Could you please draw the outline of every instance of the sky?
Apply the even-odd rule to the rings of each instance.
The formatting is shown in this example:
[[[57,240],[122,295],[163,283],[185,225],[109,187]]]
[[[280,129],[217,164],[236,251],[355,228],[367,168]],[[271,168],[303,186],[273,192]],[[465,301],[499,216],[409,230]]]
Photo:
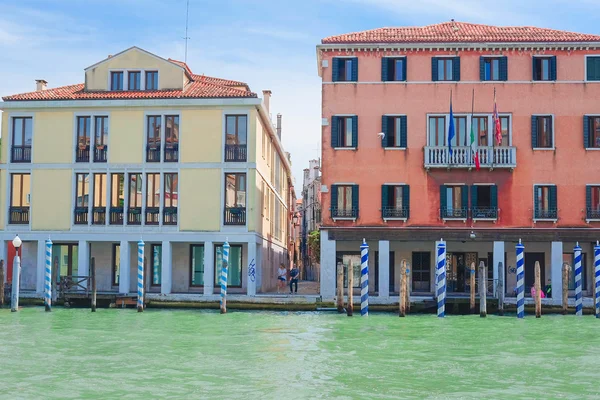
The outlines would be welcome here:
[[[303,169],[308,167],[308,160],[320,157],[321,90],[316,61],[316,46],[323,37],[381,27],[406,26],[421,26],[454,20],[466,22],[499,25],[528,25],[595,34],[600,34],[597,11],[600,0],[506,0],[495,2],[483,0],[189,0],[188,64],[194,73],[245,81],[261,98],[263,89],[272,89],[271,114],[283,114],[282,144],[291,154],[297,193],[301,190]],[[84,82],[84,68],[134,45],[165,58],[184,59],[186,0],[0,0],[0,96],[35,90],[35,79],[45,79],[54,87]]]

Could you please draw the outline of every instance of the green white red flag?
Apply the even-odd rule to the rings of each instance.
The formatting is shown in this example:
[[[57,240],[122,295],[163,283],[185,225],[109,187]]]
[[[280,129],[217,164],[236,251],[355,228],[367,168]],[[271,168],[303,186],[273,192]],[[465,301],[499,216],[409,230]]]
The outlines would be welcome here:
[[[475,133],[473,121],[474,103],[474,90],[473,88],[472,101],[472,112],[471,119],[470,142],[471,151],[473,159],[477,171],[480,169],[480,163],[477,142],[477,138]]]

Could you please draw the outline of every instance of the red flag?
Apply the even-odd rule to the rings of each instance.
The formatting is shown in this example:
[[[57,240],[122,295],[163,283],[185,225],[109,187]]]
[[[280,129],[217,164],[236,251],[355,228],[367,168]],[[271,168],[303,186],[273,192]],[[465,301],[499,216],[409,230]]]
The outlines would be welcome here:
[[[501,125],[498,114],[496,102],[496,91],[494,87],[494,108],[493,119],[495,138],[498,146],[502,144],[502,138]]]

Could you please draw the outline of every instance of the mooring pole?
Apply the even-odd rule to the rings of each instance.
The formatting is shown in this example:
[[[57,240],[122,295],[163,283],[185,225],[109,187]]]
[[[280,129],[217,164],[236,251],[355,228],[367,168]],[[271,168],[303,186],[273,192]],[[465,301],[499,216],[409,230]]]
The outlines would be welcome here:
[[[17,312],[19,304],[19,298],[20,278],[21,268],[20,264],[21,262],[19,254],[19,249],[21,248],[22,242],[20,238],[16,235],[12,242],[14,247],[16,251],[13,263],[12,287],[11,306],[11,312]]]
[[[45,309],[46,313],[51,311],[52,297],[52,242],[49,237],[45,242],[45,298],[44,296]]]
[[[568,313],[568,293],[569,273],[571,268],[568,263],[563,263],[562,274],[562,314],[565,315]]]
[[[59,275],[60,273],[59,268],[58,257],[54,257],[53,267],[52,272],[52,282],[51,286],[52,288],[52,303],[56,303],[58,296],[58,287],[57,287],[59,280]]]
[[[498,295],[498,312],[500,316],[504,316],[504,300],[505,296],[504,281],[504,267],[502,262],[498,262],[498,287],[497,291]]]
[[[582,260],[582,249],[577,241],[574,251],[574,261],[575,267],[574,271],[575,275],[575,302],[576,316],[583,316],[582,309]]]
[[[4,275],[5,277],[4,268],[4,260],[0,260],[0,307],[4,305]]]
[[[524,248],[520,238],[516,248],[517,277],[517,318],[524,318],[524,285],[525,281],[524,270]]]
[[[143,312],[144,308],[144,247],[145,245],[142,239],[138,243],[138,276],[137,287],[138,291],[137,302],[137,312]]]
[[[369,287],[368,278],[369,273],[368,272],[369,248],[367,244],[365,239],[363,239],[363,243],[360,247],[361,253],[361,308],[361,316],[368,316],[369,295],[368,294]]]
[[[227,312],[226,305],[227,286],[228,272],[228,268],[229,254],[230,246],[226,237],[226,241],[223,245],[223,254],[221,280],[221,290],[220,313],[224,314]]]
[[[399,317],[406,317],[406,276],[405,272],[406,260],[403,259],[401,265],[400,283],[399,304]]]
[[[479,268],[479,279],[480,285],[479,283],[480,295],[480,317],[485,318],[487,315],[487,284],[486,286],[487,278],[485,263],[482,261],[480,261]]]
[[[475,264],[473,261],[470,266],[470,310],[473,315],[476,311],[476,277]]]
[[[337,296],[336,300],[338,313],[344,313],[344,284],[343,286],[344,278],[344,267],[342,263],[338,261],[337,266]]]
[[[595,254],[595,312],[596,318],[600,318],[600,244],[597,240],[594,250]]]
[[[350,261],[348,267],[348,289],[347,287],[348,292],[347,299],[347,316],[351,317],[353,314],[353,289],[354,281],[353,283],[354,278],[352,261]]]
[[[406,261],[405,262],[405,267],[404,272],[406,276],[405,277],[405,292],[406,302],[405,309],[407,314],[411,313],[410,312],[410,281],[410,267],[409,269],[410,264]]]
[[[437,286],[436,284],[437,292],[437,316],[441,318],[445,317],[445,309],[446,287],[446,245],[442,238],[437,246]]]
[[[95,257],[91,257],[91,283],[92,289],[91,306],[91,310],[92,312],[96,312],[96,305],[97,291],[96,278],[96,274]]]
[[[534,279],[535,300],[534,298],[535,304],[535,314],[536,318],[540,318],[541,316],[541,273],[540,265],[538,261],[536,261],[534,267],[535,281]]]

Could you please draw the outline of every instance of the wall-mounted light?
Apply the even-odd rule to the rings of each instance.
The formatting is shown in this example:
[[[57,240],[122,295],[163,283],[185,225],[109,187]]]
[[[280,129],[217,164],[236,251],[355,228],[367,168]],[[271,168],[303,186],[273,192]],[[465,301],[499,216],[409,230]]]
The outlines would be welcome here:
[[[476,234],[472,231],[471,230],[470,237],[471,239],[475,239],[476,238]]]

